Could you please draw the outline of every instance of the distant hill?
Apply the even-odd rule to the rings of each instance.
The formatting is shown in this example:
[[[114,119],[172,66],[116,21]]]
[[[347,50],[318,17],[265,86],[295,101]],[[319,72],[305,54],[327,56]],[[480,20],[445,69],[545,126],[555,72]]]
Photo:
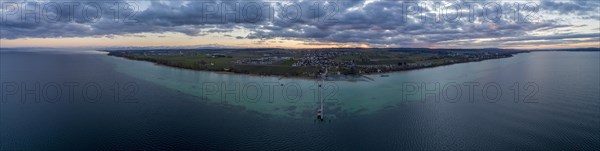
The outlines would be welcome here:
[[[600,48],[571,48],[567,49],[555,49],[539,50],[542,51],[600,51]]]

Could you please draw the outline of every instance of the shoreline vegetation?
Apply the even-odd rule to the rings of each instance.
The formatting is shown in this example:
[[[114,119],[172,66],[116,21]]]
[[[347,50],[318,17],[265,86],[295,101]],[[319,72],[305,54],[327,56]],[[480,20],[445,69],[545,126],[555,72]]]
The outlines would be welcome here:
[[[321,74],[327,69],[327,79],[346,80],[371,79],[365,75],[379,74],[383,77],[388,76],[384,73],[421,69],[470,62],[476,62],[485,60],[511,57],[515,54],[530,51],[499,49],[438,49],[416,48],[340,48],[318,49],[270,49],[171,49],[149,50],[109,50],[107,55],[134,60],[146,61],[161,65],[192,70],[221,72],[265,76],[277,76],[294,78],[319,79]]]

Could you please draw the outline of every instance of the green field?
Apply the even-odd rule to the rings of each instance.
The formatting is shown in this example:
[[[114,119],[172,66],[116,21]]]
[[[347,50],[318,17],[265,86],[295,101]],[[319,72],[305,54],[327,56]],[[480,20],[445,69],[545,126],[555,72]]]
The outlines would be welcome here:
[[[351,51],[334,49],[327,51],[323,50],[311,51],[285,50],[269,49],[261,50],[167,50],[145,51],[113,51],[108,54],[112,55],[137,60],[141,60],[153,62],[158,64],[194,70],[219,71],[259,75],[272,75],[290,77],[300,77],[317,78],[322,69],[327,68],[330,73],[338,73],[346,75],[353,75],[407,70],[465,62],[496,58],[509,57],[513,53],[486,53],[486,51],[395,51],[372,49],[356,49]],[[302,62],[302,67],[297,67],[293,66],[294,63]],[[282,59],[282,57],[286,57],[291,59]],[[313,62],[309,59],[315,59]]]

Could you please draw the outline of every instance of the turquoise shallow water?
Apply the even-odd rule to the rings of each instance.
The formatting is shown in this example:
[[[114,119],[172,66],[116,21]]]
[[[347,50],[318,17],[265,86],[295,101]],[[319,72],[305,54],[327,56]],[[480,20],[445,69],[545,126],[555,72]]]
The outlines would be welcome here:
[[[28,53],[2,52],[0,58],[3,101],[0,112],[1,148],[6,150],[23,149],[30,150],[61,149],[188,149],[279,150],[293,149],[312,150],[368,150],[413,149],[439,150],[456,149],[468,150],[495,149],[539,149],[548,150],[565,149],[600,150],[600,52],[544,52],[524,53],[508,58],[460,64],[403,72],[388,73],[389,78],[371,74],[372,81],[327,81],[325,113],[331,122],[318,124],[313,122],[317,105],[316,80],[256,76],[183,70],[140,61],[135,61],[93,53]],[[6,83],[36,83],[43,85],[50,83],[62,84],[73,82],[80,84],[71,100],[67,98],[66,89],[61,98],[53,102],[44,100],[38,103],[25,99],[25,104],[18,94],[7,95]],[[103,90],[100,98],[92,103],[82,98],[84,94],[77,91],[89,83],[95,83]],[[124,101],[115,101],[114,84],[120,85],[120,99],[132,93],[134,100]],[[135,83],[135,91],[122,87]]]
[[[514,102],[516,93],[522,94],[520,103],[530,99],[537,100],[535,96],[542,92],[538,89],[554,88],[554,83],[547,82],[551,78],[557,78],[549,81],[562,79],[559,74],[550,78],[548,74],[567,73],[576,76],[586,76],[582,79],[594,79],[598,70],[596,65],[598,61],[593,59],[594,53],[590,56],[584,56],[585,52],[581,53],[563,54],[565,52],[551,52],[547,53],[535,53],[521,54],[511,58],[468,63],[440,67],[433,69],[424,69],[406,72],[389,73],[390,77],[381,77],[377,75],[370,75],[373,81],[325,81],[324,96],[328,103],[327,108],[346,113],[355,113],[368,114],[384,109],[389,109],[400,103],[423,102],[444,102],[448,103],[463,102]],[[311,116],[300,114],[304,112],[311,112],[318,106],[318,80],[253,76],[223,73],[206,72],[172,68],[139,61],[130,61],[119,58],[106,58],[116,65],[116,70],[125,74],[180,91],[187,94],[205,98],[215,103],[233,105],[264,114],[284,116],[300,117]],[[573,59],[577,54],[590,60],[580,61],[583,66],[571,63],[563,57],[569,57]],[[484,88],[492,93],[503,93],[498,100],[494,100],[494,96],[475,95],[475,93],[483,93]],[[598,80],[592,80],[582,84],[593,86]],[[563,81],[557,84],[571,84],[577,81]],[[538,90],[522,90],[524,88],[536,86]],[[589,70],[590,74],[581,73],[581,70]],[[281,109],[296,108],[295,112]],[[517,83],[522,89],[513,88]],[[497,88],[503,89],[498,92]]]

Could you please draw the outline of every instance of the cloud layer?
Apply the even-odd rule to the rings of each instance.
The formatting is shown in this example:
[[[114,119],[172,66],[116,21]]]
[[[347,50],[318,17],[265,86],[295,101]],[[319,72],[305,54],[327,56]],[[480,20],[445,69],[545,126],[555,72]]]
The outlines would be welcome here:
[[[337,43],[366,44],[374,46],[393,46],[397,47],[408,46],[442,46],[447,45],[493,47],[511,44],[540,44],[550,41],[568,40],[572,42],[597,42],[600,37],[598,29],[600,1],[552,1],[546,0],[529,2],[509,1],[505,2],[479,1],[475,3],[468,1],[397,1],[389,0],[367,1],[348,0],[330,1],[300,0],[293,1],[245,0],[146,1],[137,2],[117,1],[53,1],[34,1],[10,1],[2,2],[0,32],[2,39],[39,38],[118,36],[146,33],[165,33],[169,32],[182,33],[189,36],[204,36],[208,34],[220,34],[233,39],[252,39],[263,41],[277,38],[302,41],[306,43]],[[241,36],[234,36],[230,34],[240,30],[247,31]]]

